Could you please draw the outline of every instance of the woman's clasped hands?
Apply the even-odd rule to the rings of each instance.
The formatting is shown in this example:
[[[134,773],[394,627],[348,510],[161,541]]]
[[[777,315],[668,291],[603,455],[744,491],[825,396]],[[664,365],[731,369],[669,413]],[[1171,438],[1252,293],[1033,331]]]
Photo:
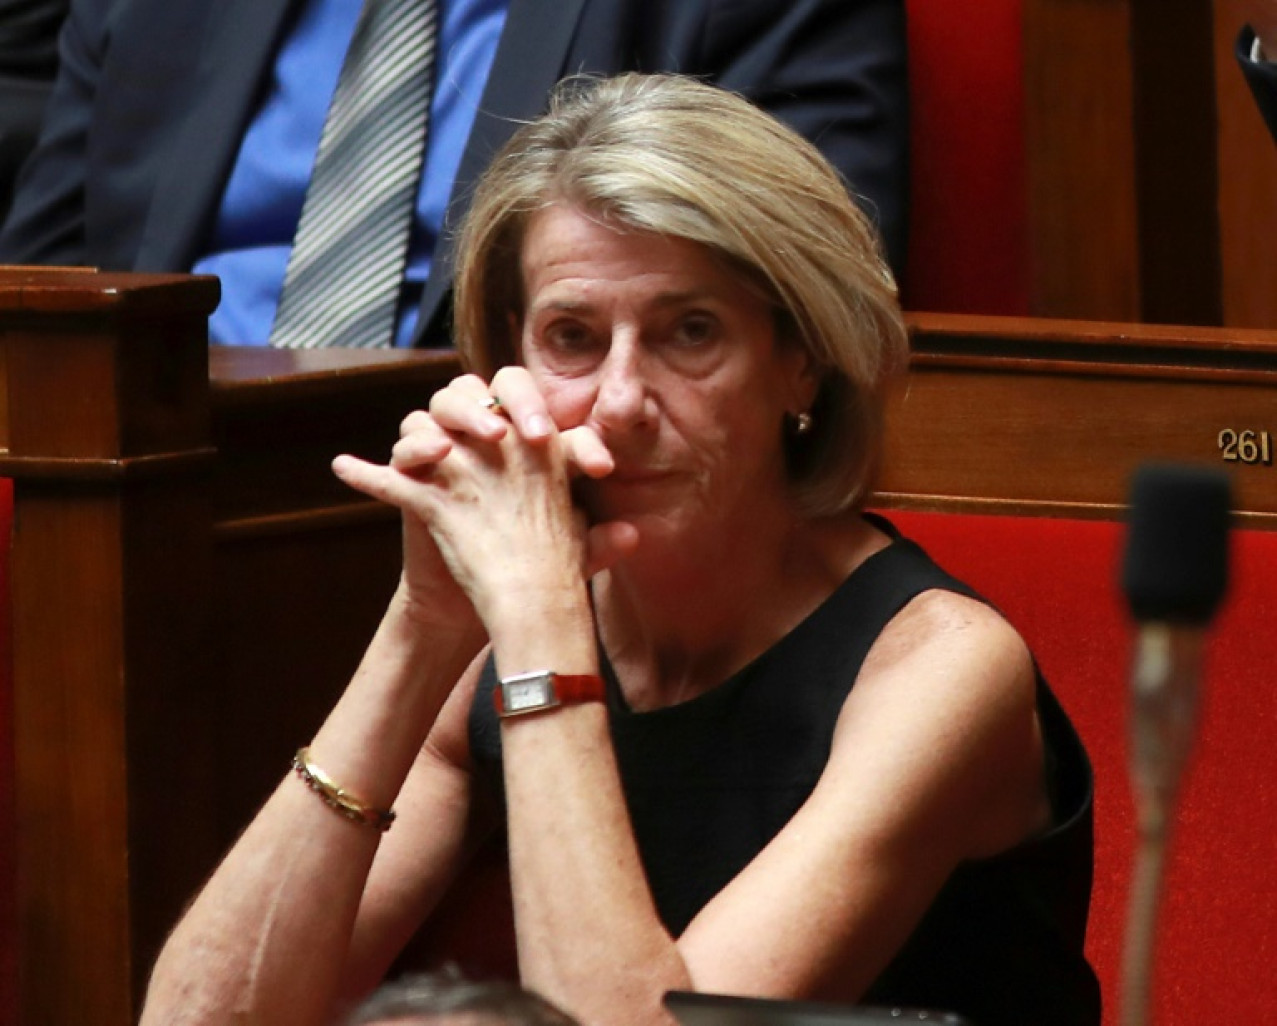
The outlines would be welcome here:
[[[401,509],[404,520],[404,588],[410,604],[430,620],[475,615],[490,629],[502,603],[524,604],[547,589],[579,588],[587,578],[630,554],[638,540],[634,527],[622,521],[590,525],[572,500],[571,483],[576,477],[603,478],[613,471],[613,458],[597,432],[586,424],[559,430],[534,380],[524,368],[511,366],[499,370],[490,385],[477,375],[463,375],[433,395],[428,411],[415,411],[406,417],[388,463],[381,466],[346,454],[334,459],[333,472],[348,486]]]

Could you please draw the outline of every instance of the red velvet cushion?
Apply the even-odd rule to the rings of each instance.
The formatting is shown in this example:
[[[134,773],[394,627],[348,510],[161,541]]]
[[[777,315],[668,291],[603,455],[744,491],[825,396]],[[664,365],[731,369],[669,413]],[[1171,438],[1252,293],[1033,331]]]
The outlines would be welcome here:
[[[1266,1019],[1277,954],[1277,775],[1271,756],[1277,749],[1277,702],[1273,698],[1275,593],[1269,583],[1277,573],[1277,532],[1239,531],[1233,537],[1233,589],[1213,631],[1197,748],[1179,806],[1161,921],[1154,1019],[1163,1026],[1199,1026],[1227,1014],[1233,1022]],[[1105,991],[1105,1023],[1117,1023],[1122,939],[1135,834],[1127,772],[1127,686],[1132,630],[1117,586],[1123,527],[1108,522],[892,512],[888,516],[945,566],[997,604],[1025,636],[1088,747],[1096,772],[1096,875],[1087,948]]]

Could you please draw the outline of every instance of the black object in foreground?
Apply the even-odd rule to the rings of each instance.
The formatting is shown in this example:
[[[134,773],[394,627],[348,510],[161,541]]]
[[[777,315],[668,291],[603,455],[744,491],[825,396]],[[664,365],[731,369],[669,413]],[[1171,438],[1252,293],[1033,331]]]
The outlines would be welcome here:
[[[1123,589],[1134,617],[1141,621],[1156,620],[1176,623],[1205,624],[1214,614],[1227,586],[1227,537],[1231,497],[1228,476],[1215,470],[1167,464],[1141,466],[1132,479],[1128,540],[1123,573]]]
[[[863,1007],[837,1004],[731,996],[670,990],[665,996],[664,1003],[682,1026],[884,1026],[890,1024],[928,1023],[934,1026],[971,1026],[967,1020],[955,1014],[917,1009]]]
[[[1122,585],[1137,627],[1131,685],[1131,774],[1140,837],[1133,873],[1123,962],[1122,1026],[1144,1026],[1150,1009],[1154,951],[1163,869],[1179,787],[1193,744],[1208,625],[1225,593],[1228,575],[1228,524],[1231,501],[1228,477],[1217,471],[1170,465],[1142,466],[1133,479],[1128,539]]]

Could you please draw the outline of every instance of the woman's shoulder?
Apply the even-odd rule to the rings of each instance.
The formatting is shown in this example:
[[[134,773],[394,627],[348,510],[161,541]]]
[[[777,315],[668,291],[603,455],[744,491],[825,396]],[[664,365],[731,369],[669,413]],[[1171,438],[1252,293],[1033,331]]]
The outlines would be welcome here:
[[[1047,824],[1050,815],[1042,780],[1042,740],[1037,711],[1037,676],[1029,649],[1014,628],[992,608],[975,598],[934,588],[917,595],[888,624],[869,652],[856,682],[844,702],[835,734],[834,757],[860,747],[896,785],[939,796],[939,804],[921,802],[963,838],[956,847],[964,858],[985,857],[1007,849]]]
[[[1024,662],[1026,668],[1032,668],[1027,646],[1018,632],[996,609],[974,594],[936,586],[919,591],[893,616],[884,629],[869,659],[885,664],[898,659],[916,660],[942,656],[947,662],[957,659],[977,658],[982,661],[1000,657]]]
[[[1036,705],[1036,672],[1028,646],[1012,625],[993,608],[973,596],[933,587],[914,596],[886,625],[868,653],[854,691],[865,697],[876,690],[891,691],[891,701],[923,702],[935,709],[984,717],[1010,714],[1031,715]]]

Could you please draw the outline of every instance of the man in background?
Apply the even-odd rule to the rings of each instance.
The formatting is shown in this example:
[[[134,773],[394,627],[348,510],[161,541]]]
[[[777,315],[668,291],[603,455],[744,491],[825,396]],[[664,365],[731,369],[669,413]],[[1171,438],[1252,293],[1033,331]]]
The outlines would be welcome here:
[[[353,0],[75,0],[60,50],[62,64],[38,148],[24,171],[9,219],[0,233],[0,262],[87,265],[113,270],[213,273],[222,280],[223,299],[209,326],[212,342],[279,345],[276,316],[325,116],[361,12]],[[540,114],[550,87],[567,74],[670,71],[691,74],[746,95],[816,143],[841,172],[879,225],[895,266],[903,264],[908,129],[903,0],[416,0],[437,7],[428,136],[391,330],[376,344],[443,345],[449,343],[450,232],[467,208],[470,188],[517,123]]]
[[[0,222],[7,212],[17,171],[34,144],[49,91],[57,69],[57,35],[70,0],[0,0]]]

